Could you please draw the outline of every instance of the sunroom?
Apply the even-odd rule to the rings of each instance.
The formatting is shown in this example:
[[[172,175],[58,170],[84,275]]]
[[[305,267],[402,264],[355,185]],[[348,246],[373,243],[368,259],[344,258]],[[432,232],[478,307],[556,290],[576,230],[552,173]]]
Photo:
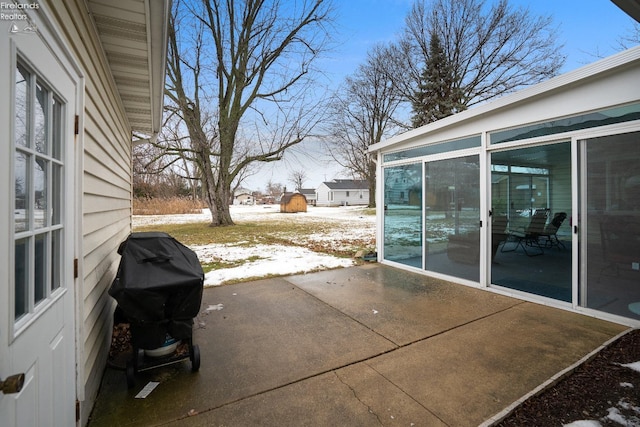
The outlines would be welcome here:
[[[378,256],[380,262],[452,281],[580,312],[634,326],[640,326],[640,83],[640,46],[484,105],[446,118],[372,146],[370,150],[377,155]]]

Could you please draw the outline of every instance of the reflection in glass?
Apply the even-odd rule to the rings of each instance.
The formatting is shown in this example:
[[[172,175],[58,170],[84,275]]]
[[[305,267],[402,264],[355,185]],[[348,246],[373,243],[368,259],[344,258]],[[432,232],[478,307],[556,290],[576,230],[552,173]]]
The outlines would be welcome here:
[[[491,155],[492,172],[491,183],[491,248],[492,252],[491,283],[502,286],[559,300],[570,302],[572,297],[572,243],[571,151],[570,142],[497,152]]]
[[[62,250],[61,239],[61,230],[58,229],[51,232],[51,291],[55,290],[61,286],[61,254]]]
[[[48,162],[37,156],[35,160],[34,183],[34,199],[35,203],[34,210],[34,224],[35,230],[47,226],[47,221],[46,215],[47,209],[47,188],[48,184],[47,175],[47,170]]]
[[[52,157],[57,160],[61,160],[62,152],[62,104],[56,97],[52,97],[52,109],[51,132],[52,130],[51,142],[52,148],[51,146]]]
[[[47,233],[36,236],[35,240],[34,277],[34,284],[35,288],[34,290],[35,304],[36,304],[46,298],[47,284]]]
[[[34,132],[35,140],[35,148],[37,152],[44,154],[48,153],[47,123],[48,107],[48,93],[40,84],[36,84],[36,102],[34,110],[35,124]]]
[[[582,239],[582,247],[586,249],[585,276],[586,289],[580,289],[580,305],[614,314],[640,319],[640,132],[590,139],[582,143],[586,146],[583,164],[586,168],[586,182],[582,183],[583,187],[583,213],[581,217]]]
[[[15,281],[14,288],[14,299],[15,303],[14,308],[14,318],[17,319],[28,313],[28,269],[29,261],[28,257],[29,251],[28,239],[20,239],[15,241],[15,262],[14,277]]]
[[[30,210],[29,193],[30,180],[29,167],[29,163],[30,156],[17,150],[15,156],[15,160],[14,173],[15,177],[14,182],[15,200],[14,213],[14,226],[15,232],[26,231],[29,227],[29,214]]]
[[[51,204],[52,202],[50,218],[51,216],[51,225],[57,225],[61,223],[61,214],[62,194],[61,190],[62,182],[62,167],[58,164],[52,164],[51,193]]]
[[[15,113],[14,128],[15,144],[18,146],[27,147],[29,143],[29,136],[28,131],[29,127],[29,83],[29,73],[20,66],[18,64],[15,77],[16,81],[15,94]]]
[[[491,144],[495,144],[537,137],[590,128],[635,120],[640,119],[640,103],[637,103],[598,111],[536,124],[524,126],[519,128],[500,131],[490,133],[490,138]]]
[[[480,236],[479,156],[469,156],[467,157],[429,162],[425,164],[425,225],[426,269],[432,271],[479,282]]]
[[[422,165],[420,163],[407,165],[384,168],[384,259],[389,260],[416,267],[422,268]]]

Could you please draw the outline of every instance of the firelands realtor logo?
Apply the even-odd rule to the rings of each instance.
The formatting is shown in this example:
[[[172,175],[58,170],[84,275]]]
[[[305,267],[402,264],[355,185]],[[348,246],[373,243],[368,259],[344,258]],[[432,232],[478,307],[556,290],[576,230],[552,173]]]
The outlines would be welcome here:
[[[37,3],[26,3],[6,2],[0,1],[0,21],[12,21],[8,32],[13,34],[20,33],[31,33],[36,31],[35,25],[31,21],[26,11],[40,10],[40,5]]]

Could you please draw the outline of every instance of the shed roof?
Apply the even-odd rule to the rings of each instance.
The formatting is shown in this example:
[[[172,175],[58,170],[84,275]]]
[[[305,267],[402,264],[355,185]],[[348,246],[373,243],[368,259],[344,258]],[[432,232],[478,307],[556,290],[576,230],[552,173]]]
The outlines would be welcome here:
[[[302,197],[305,201],[306,203],[306,198],[303,194],[299,193],[298,193],[288,192],[290,193],[285,193],[282,195],[280,203],[283,204],[289,203],[294,197]]]

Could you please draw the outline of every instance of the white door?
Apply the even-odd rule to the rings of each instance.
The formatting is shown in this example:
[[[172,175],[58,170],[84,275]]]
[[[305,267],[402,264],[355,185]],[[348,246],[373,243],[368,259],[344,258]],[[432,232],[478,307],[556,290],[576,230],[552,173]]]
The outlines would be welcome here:
[[[0,85],[2,93],[0,111],[0,276],[0,379],[23,372],[25,380],[21,391],[9,394],[0,392],[0,425],[5,426],[71,426],[75,424],[76,380],[76,353],[75,349],[73,252],[74,234],[74,129],[76,84],[67,72],[61,52],[51,40],[25,21],[0,21]]]

